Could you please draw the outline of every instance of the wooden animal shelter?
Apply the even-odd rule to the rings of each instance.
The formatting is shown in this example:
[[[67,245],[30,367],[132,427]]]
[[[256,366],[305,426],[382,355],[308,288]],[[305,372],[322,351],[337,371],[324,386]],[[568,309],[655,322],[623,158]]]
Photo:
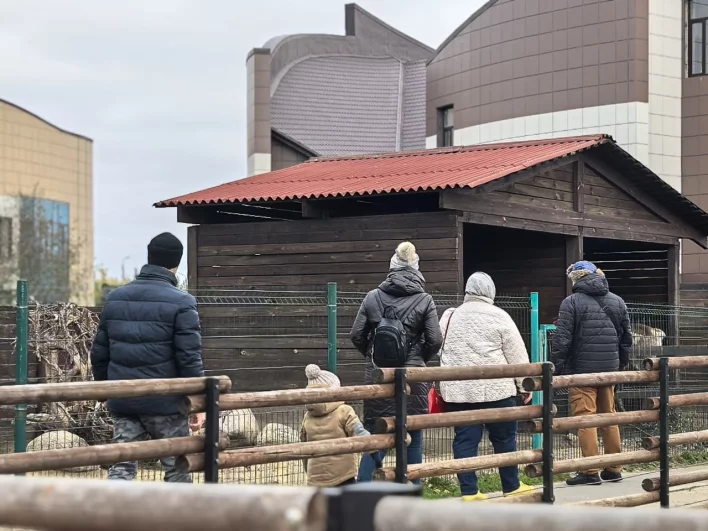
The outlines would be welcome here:
[[[687,239],[707,248],[708,215],[616,144],[610,136],[600,135],[386,154],[312,159],[300,165],[236,181],[157,203],[156,207],[177,207],[178,221],[190,224],[188,242],[189,287],[193,292],[226,294],[239,290],[311,291],[324,293],[327,282],[336,282],[341,292],[365,292],[380,284],[387,272],[390,258],[398,242],[410,240],[417,246],[429,292],[461,294],[467,276],[478,269],[491,274],[499,293],[526,295],[534,290],[539,293],[541,322],[551,323],[570,287],[565,275],[566,265],[582,258],[594,261],[605,271],[612,290],[629,301],[678,304],[680,239]],[[258,326],[246,318],[248,312],[207,307],[200,309],[205,330],[224,325],[224,316],[244,316],[239,328]],[[228,343],[217,338],[205,337],[204,346],[207,361]],[[342,331],[351,325],[352,313],[340,316]],[[273,351],[293,351],[293,342],[273,346]],[[251,347],[262,351],[271,339],[265,338]],[[343,336],[341,349],[351,349]]]

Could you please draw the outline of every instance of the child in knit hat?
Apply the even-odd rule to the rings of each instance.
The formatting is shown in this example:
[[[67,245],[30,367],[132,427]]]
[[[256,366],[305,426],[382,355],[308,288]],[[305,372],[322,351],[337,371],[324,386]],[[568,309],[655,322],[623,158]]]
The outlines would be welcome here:
[[[363,426],[359,418],[352,407],[342,402],[328,402],[330,403],[309,404],[302,424],[301,437],[302,442],[313,441],[321,441],[354,436],[366,436],[371,435]],[[341,486],[355,483],[358,469],[357,458],[354,454],[342,455],[313,458],[305,461],[308,486],[329,487]],[[305,372],[308,382],[308,388],[340,388],[339,378],[333,373],[321,370],[317,365],[311,364],[306,367]]]

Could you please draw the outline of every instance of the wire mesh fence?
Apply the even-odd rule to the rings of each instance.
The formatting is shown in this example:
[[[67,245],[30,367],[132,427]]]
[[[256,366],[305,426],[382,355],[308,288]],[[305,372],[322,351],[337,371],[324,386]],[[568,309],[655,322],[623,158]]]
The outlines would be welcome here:
[[[232,390],[236,392],[305,387],[304,367],[310,363],[327,366],[328,299],[326,289],[320,291],[217,291],[196,293],[202,324],[205,363],[210,374],[226,374],[234,383]],[[29,311],[34,320],[30,335],[30,383],[90,379],[87,357],[98,311],[46,311],[40,316],[36,307]],[[31,406],[28,410],[29,451],[108,443],[111,437],[111,420],[101,404],[66,403]],[[628,304],[635,335],[632,361],[635,369],[654,347],[664,345],[708,345],[708,309],[700,308]],[[305,411],[304,406],[223,413],[222,427],[231,437],[233,448],[274,445],[299,441],[300,428]],[[337,297],[337,367],[343,386],[363,383],[363,357],[349,343],[348,332],[365,294],[356,292],[338,292]],[[253,466],[221,471],[222,482],[300,484],[306,481],[301,461]],[[14,383],[14,338],[8,332],[15,313],[0,311],[0,385]],[[452,459],[453,428],[442,428],[423,432],[423,462]],[[513,317],[528,347],[531,335],[531,306],[529,296],[498,296],[496,303]],[[672,411],[671,432],[691,431],[705,427],[708,416],[707,408],[697,407]],[[619,410],[641,409],[641,398],[658,395],[658,386],[620,386],[617,393]],[[708,391],[708,377],[703,370],[681,370],[673,388],[674,392]],[[658,424],[623,427],[624,448],[629,451],[640,448],[640,437],[658,434]],[[0,407],[0,452],[13,452],[13,409]],[[556,460],[581,456],[575,434],[556,434]],[[106,469],[99,467],[82,467],[72,470],[42,473],[37,475],[65,475],[71,477],[106,477]],[[161,480],[163,473],[158,461],[140,463],[138,480]],[[439,313],[463,302],[457,294],[439,294],[434,296]],[[567,392],[558,391],[556,400],[560,416],[568,415]],[[519,434],[518,449],[532,448],[531,434]],[[479,454],[493,453],[485,437]],[[392,466],[394,457],[392,450],[386,459]],[[203,481],[202,474],[194,474],[194,481]],[[361,415],[363,405],[353,404]]]
[[[627,303],[633,334],[633,345],[630,355],[629,370],[641,370],[643,360],[657,354],[659,347],[676,346],[705,346],[708,355],[708,308],[698,307]],[[615,391],[617,411],[635,411],[643,409],[644,399],[659,396],[659,383],[640,385],[617,385]],[[708,406],[693,406],[670,410],[670,433],[677,433],[705,429],[708,425]],[[671,372],[670,394],[708,392],[708,369],[679,369]],[[629,451],[641,449],[641,441],[643,437],[659,435],[659,423],[644,423],[620,427],[624,450]],[[555,390],[554,402],[558,409],[558,416],[569,416],[568,389]],[[671,448],[672,453],[690,450],[705,450],[705,445],[700,444],[690,448]],[[547,334],[548,352],[552,352],[553,330],[549,330]]]

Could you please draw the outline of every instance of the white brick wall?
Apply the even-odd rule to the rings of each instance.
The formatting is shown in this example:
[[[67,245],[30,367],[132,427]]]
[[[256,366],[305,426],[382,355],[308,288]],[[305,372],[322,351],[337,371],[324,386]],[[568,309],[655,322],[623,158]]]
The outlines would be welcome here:
[[[649,122],[649,167],[680,192],[681,188],[681,94],[682,72],[682,2],[678,0],[649,0]]]
[[[632,102],[627,103],[577,109],[516,118],[483,124],[455,130],[454,139],[455,145],[467,145],[499,142],[533,140],[597,134],[610,134],[619,145],[644,164],[649,166],[649,107],[646,103]],[[436,147],[436,136],[427,137],[426,145],[429,149]]]
[[[252,176],[270,172],[271,170],[271,153],[254,153],[248,157],[247,166],[248,176]]]

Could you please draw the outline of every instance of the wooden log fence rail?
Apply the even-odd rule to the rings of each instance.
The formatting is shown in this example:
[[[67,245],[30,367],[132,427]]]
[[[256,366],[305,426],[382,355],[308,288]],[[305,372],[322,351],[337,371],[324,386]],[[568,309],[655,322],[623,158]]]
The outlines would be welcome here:
[[[508,466],[529,464],[542,461],[542,450],[526,450],[501,454],[484,455],[475,457],[412,465],[408,466],[408,478],[412,480],[438,476],[458,474]],[[393,481],[395,477],[395,469],[391,467],[385,467],[375,472],[374,479],[379,480]]]
[[[672,473],[669,484],[670,487],[680,486],[683,485],[708,481],[708,470],[703,469],[685,472]],[[660,487],[660,477],[643,479],[642,488],[647,492],[659,491]]]
[[[285,390],[229,394],[220,398],[220,410],[232,410],[268,407],[305,405],[315,403],[321,403],[345,401],[356,401],[366,399],[391,398],[395,396],[394,384],[387,384],[383,385],[369,385],[349,386],[333,389],[307,389]],[[206,401],[202,395],[186,396],[182,401],[180,409],[183,414],[199,413],[205,411]],[[407,387],[407,393],[410,394],[410,387]]]
[[[0,526],[18,527],[54,531],[152,531],[158,529],[168,529],[172,531],[192,531],[196,529],[207,529],[211,531],[266,531],[277,530],[326,531],[327,499],[323,492],[310,488],[262,486],[210,485],[190,485],[155,482],[133,482],[0,476],[0,489],[4,493],[0,500]]]
[[[705,514],[693,511],[664,511],[656,509],[646,509],[640,515],[632,511],[618,511],[610,508],[577,506],[571,507],[550,507],[544,504],[533,505],[511,504],[501,509],[490,502],[467,504],[454,500],[443,500],[432,503],[421,503],[418,499],[401,496],[389,496],[380,501],[375,510],[375,531],[443,531],[462,529],[483,529],[487,531],[507,531],[518,529],[521,521],[524,528],[548,531],[594,531],[602,529],[627,531],[641,527],[642,531],[693,530],[705,529]]]
[[[219,395],[232,387],[229,377],[215,377],[103,381],[73,382],[7,386],[0,387],[0,405],[40,404],[45,402],[100,401],[115,398],[131,398],[157,396],[190,395],[203,392],[206,414],[205,436],[191,436],[167,439],[38,451],[25,453],[23,448],[21,452],[0,456],[0,474],[24,474],[30,472],[67,469],[86,466],[109,465],[119,462],[161,458],[184,454],[201,453],[205,458],[205,482],[214,483],[218,481],[218,452],[227,448],[229,444],[228,438],[219,432]]]
[[[661,477],[644,481],[645,494],[598,501],[591,504],[618,507],[630,507],[661,501],[663,507],[668,506],[668,487],[708,480],[708,473],[679,473],[671,478],[665,465],[669,447],[708,443],[708,430],[647,437],[642,440],[643,450],[622,453],[553,461],[553,433],[585,428],[660,422],[662,434],[666,434],[669,407],[708,405],[708,392],[668,396],[668,373],[669,369],[708,367],[708,356],[650,358],[644,361],[644,371],[564,376],[553,377],[553,366],[547,363],[459,368],[425,368],[379,369],[374,374],[375,384],[328,389],[305,389],[219,395],[230,388],[229,379],[187,379],[28,385],[0,388],[0,405],[43,402],[53,400],[98,400],[119,397],[182,395],[181,411],[186,414],[207,411],[207,435],[156,441],[55,450],[0,456],[0,474],[8,474],[69,468],[177,455],[177,469],[185,473],[204,471],[213,478],[222,469],[396,448],[397,460],[411,440],[408,431],[519,420],[521,431],[543,434],[543,448],[539,449],[414,465],[398,462],[396,467],[386,467],[376,472],[375,479],[398,482],[522,464],[528,477],[544,477],[544,491],[513,499],[507,503],[553,502],[552,475],[588,469],[662,461]],[[219,410],[226,410],[358,400],[372,398],[396,398],[396,416],[378,419],[373,436],[296,443],[266,447],[225,450],[229,441],[217,438]],[[406,397],[410,392],[409,382],[432,382],[500,378],[524,378],[524,390],[543,393],[542,404],[506,408],[407,416],[405,412]],[[553,389],[594,385],[642,384],[658,382],[661,397],[645,399],[643,410],[554,419]],[[216,440],[212,447],[206,441]]]
[[[444,413],[440,413],[408,416],[406,426],[408,430],[413,431],[438,428],[463,426],[498,422],[527,420],[539,418],[542,414],[543,406],[526,405],[515,407]],[[385,417],[377,419],[374,430],[378,433],[394,433],[396,425],[395,417]],[[552,405],[554,414],[558,411]]]
[[[642,410],[636,411],[598,414],[570,417],[558,418],[554,420],[554,433],[565,433],[584,428],[600,428],[610,426],[616,426],[643,423],[651,423],[659,421],[659,411],[647,411]],[[542,422],[538,420],[523,421],[519,423],[519,431],[525,433],[542,433]]]
[[[0,405],[35,404],[63,401],[80,401],[89,400],[102,401],[113,398],[129,398],[155,396],[186,395],[205,392],[207,382],[210,378],[177,378],[171,379],[95,381],[37,384],[6,386],[0,386]],[[218,378],[220,392],[228,392],[231,387],[231,382],[228,377],[222,376]]]
[[[628,371],[624,372],[569,375],[554,376],[553,381],[553,389],[563,389],[571,387],[596,386],[608,385],[631,384],[638,384],[655,383],[659,381],[659,373],[646,371]],[[525,391],[532,392],[542,390],[542,379],[534,377],[529,377],[524,379],[522,384]]]
[[[542,375],[543,363],[533,363],[531,364],[509,365],[494,365],[467,367],[447,367],[405,368],[407,382],[430,382],[451,381],[530,377]],[[379,384],[394,383],[395,369],[376,369],[373,374],[374,382]]]
[[[373,435],[334,439],[323,441],[315,441],[240,449],[220,453],[219,469],[226,469],[263,464],[346,454],[370,452],[376,450],[388,450],[394,448],[396,438],[392,435]],[[183,455],[177,458],[176,467],[180,473],[190,473],[203,471],[204,465],[204,454],[195,453],[191,455]],[[410,435],[406,442],[410,445]]]
[[[192,453],[205,452],[205,436],[188,436],[175,438],[116,444],[111,444],[38,451],[26,453],[0,454],[0,474],[19,474],[23,473],[66,469],[78,467],[108,465],[120,462],[128,462],[155,459],[179,455],[183,453]],[[226,450],[229,445],[229,437],[221,437],[219,441],[219,450]]]

